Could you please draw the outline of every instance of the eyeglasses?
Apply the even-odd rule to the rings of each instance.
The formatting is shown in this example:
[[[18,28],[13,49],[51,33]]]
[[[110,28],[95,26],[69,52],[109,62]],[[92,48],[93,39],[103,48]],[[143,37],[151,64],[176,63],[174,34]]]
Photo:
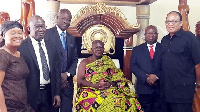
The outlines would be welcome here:
[[[194,28],[200,28],[200,24],[196,24],[196,27]]]
[[[46,29],[46,26],[44,25],[40,25],[42,26],[34,26],[36,30],[39,30],[41,27],[42,30]]]
[[[176,24],[181,21],[165,21],[165,24],[171,24],[169,23]]]
[[[150,35],[154,36],[157,36],[159,34],[157,33],[145,33],[145,35],[152,36]]]

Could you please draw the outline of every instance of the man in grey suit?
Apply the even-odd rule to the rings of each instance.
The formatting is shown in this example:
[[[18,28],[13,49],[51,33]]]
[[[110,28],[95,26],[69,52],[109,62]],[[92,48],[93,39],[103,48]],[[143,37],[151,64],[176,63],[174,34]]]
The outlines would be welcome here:
[[[61,9],[57,16],[57,24],[52,28],[48,29],[46,34],[47,34],[52,43],[52,45],[56,45],[56,48],[59,53],[59,57],[61,58],[61,64],[62,62],[61,69],[61,102],[60,111],[63,112],[71,112],[73,104],[72,105],[73,99],[73,77],[76,73],[77,62],[78,60],[77,49],[75,39],[75,37],[74,37],[67,32],[66,30],[70,25],[70,24],[72,17],[71,12],[67,9]]]

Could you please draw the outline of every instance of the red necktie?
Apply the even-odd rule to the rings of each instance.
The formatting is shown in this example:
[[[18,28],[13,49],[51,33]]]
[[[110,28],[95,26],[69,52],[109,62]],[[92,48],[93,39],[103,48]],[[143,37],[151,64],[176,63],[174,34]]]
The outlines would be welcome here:
[[[152,60],[154,55],[153,45],[151,45],[150,48],[150,56]]]

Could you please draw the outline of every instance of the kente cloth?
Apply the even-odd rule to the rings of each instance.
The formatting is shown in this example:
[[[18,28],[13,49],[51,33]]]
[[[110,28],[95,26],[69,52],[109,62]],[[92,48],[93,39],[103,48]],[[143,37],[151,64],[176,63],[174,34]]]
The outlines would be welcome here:
[[[134,93],[127,84],[130,84],[131,82],[125,78],[123,72],[115,66],[114,62],[113,62],[109,56],[104,55],[102,58],[95,61],[86,65],[85,74],[85,80],[94,84],[100,82],[116,82],[118,86],[112,87],[108,88],[110,89],[104,90],[100,90],[90,87],[84,87],[78,88],[77,95],[77,100],[75,106],[77,112],[143,112],[143,111],[140,104],[136,98]]]

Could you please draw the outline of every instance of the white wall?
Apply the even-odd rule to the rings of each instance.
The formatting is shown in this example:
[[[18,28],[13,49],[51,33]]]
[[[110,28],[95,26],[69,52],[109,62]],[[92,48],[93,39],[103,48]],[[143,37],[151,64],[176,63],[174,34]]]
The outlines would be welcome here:
[[[166,30],[164,21],[165,21],[167,13],[168,13],[173,10],[178,11],[178,8],[179,0],[158,0],[158,1],[151,4],[151,9],[150,14],[151,12],[150,20],[150,24],[155,25],[158,27],[159,31],[159,41],[167,32]],[[194,33],[195,33],[195,26],[198,21],[200,21],[200,13],[199,15],[200,7],[200,0],[187,0],[190,10],[189,17],[190,31]]]
[[[166,17],[166,14],[171,11],[174,10],[178,11],[178,8],[179,0],[158,0],[150,5],[150,19],[149,24],[155,25],[158,27],[159,31],[159,42],[163,36],[167,34],[167,31],[166,31],[164,22]],[[9,13],[11,18],[11,20],[15,20],[20,19],[21,1],[22,0],[0,0],[0,11],[5,11]],[[199,14],[200,8],[200,0],[188,0],[188,4],[190,8],[189,19],[190,27],[192,32],[195,33],[195,24],[198,22],[196,21],[200,21],[200,12]],[[130,24],[134,24],[137,22],[136,17],[136,8],[131,6],[117,6],[125,15],[126,16],[128,21]],[[44,17],[45,17],[46,0],[35,0],[36,8],[36,14],[41,16]],[[88,4],[78,4],[80,5],[74,4],[61,4],[60,8],[67,8],[71,11],[73,16],[83,7],[87,5]]]

